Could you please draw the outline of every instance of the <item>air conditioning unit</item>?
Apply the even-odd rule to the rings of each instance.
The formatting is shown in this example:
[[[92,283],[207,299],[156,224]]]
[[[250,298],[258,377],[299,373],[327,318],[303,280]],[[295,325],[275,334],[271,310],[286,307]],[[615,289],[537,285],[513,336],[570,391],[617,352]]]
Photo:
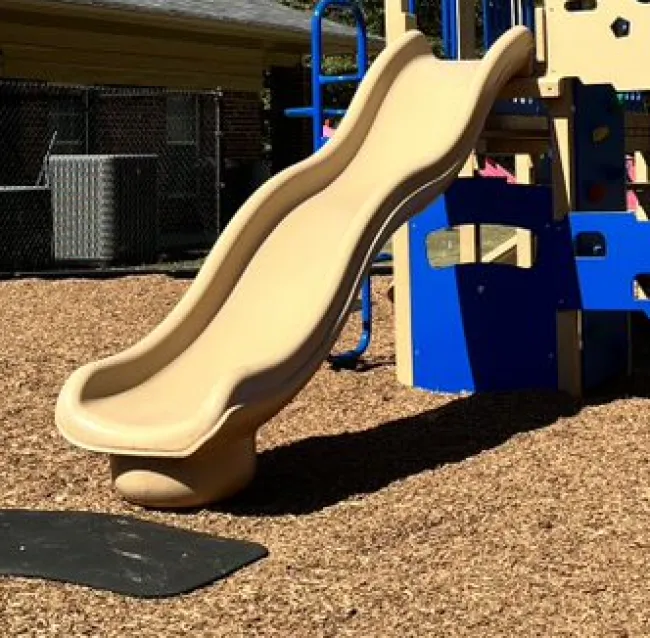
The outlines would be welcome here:
[[[24,270],[28,271],[46,269],[53,265],[53,221],[50,189],[45,187],[23,186],[0,186],[0,270],[13,272]]]
[[[48,183],[51,188],[54,224],[54,256],[57,261],[76,262],[92,262],[104,264],[141,264],[153,261],[157,254],[158,242],[157,175],[157,155],[52,155],[48,161]]]

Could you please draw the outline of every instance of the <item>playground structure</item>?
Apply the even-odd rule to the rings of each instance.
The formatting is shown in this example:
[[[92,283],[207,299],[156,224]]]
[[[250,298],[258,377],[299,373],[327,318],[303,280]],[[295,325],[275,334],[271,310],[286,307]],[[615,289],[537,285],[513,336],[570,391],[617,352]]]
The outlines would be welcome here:
[[[327,85],[358,83],[363,79],[368,61],[367,33],[362,13],[354,0],[321,0],[314,9],[312,28],[311,107],[286,109],[287,117],[311,117],[314,152],[318,151],[336,132],[330,122],[344,116],[347,109],[326,107],[322,91]],[[475,154],[470,158],[462,173],[464,177],[501,177],[510,182],[551,184],[549,142],[545,138],[538,150],[540,139],[531,145],[531,152],[512,153],[497,142],[485,142],[495,135],[520,136],[518,148],[525,144],[526,136],[539,137],[536,128],[547,128],[547,115],[543,103],[530,97],[501,100],[494,106],[493,130],[486,131],[484,143],[484,167],[480,167]],[[338,76],[323,75],[324,55],[321,21],[332,7],[350,10],[356,23],[358,48],[355,73]],[[460,263],[485,262],[526,266],[532,263],[532,238],[530,232],[522,229],[513,230],[512,236],[498,246],[482,245],[479,225],[464,225],[457,229],[460,240]],[[477,48],[476,17],[473,5],[455,0],[441,0],[444,56],[451,59],[472,58]],[[520,24],[536,29],[534,0],[519,0],[509,3],[487,1],[483,2],[483,29],[481,44],[486,50],[510,27]],[[364,281],[361,292],[361,336],[358,346],[347,353],[332,356],[328,359],[336,366],[354,368],[370,345],[372,334],[371,282],[369,278]],[[628,151],[628,173],[627,208],[643,214],[644,208],[637,193],[645,193],[648,171],[645,151]],[[644,112],[644,94],[635,91],[619,93],[618,97],[624,104],[629,117],[628,130],[644,131],[649,127]],[[428,380],[424,388],[455,392],[483,388],[469,379],[458,382],[446,381],[444,375],[439,381]],[[516,175],[503,168],[495,159],[502,155],[509,156],[515,167]],[[407,13],[416,14],[418,5],[417,0],[408,0]],[[390,254],[382,253],[377,258],[378,262],[393,261]],[[513,380],[505,385],[505,389],[518,388],[513,369]],[[535,380],[523,382],[523,387],[537,384]],[[637,165],[642,179],[635,179]],[[459,361],[455,353],[451,359]],[[405,379],[413,379],[408,372]],[[542,21],[545,13],[539,11]],[[490,225],[486,219],[483,228]],[[476,336],[483,342],[484,336]],[[429,366],[427,358],[423,366]]]
[[[571,229],[592,220],[591,211],[632,211],[644,221],[649,121],[643,107],[645,82],[632,72],[616,73],[611,65],[601,69],[592,59],[594,51],[606,50],[613,56],[634,55],[635,37],[648,26],[648,17],[640,3],[547,2],[536,10],[532,3],[486,3],[484,45],[518,22],[536,31],[536,81],[521,83],[509,95],[518,98],[496,103],[475,152],[490,157],[509,155],[513,160],[518,186],[480,181],[476,156],[470,159],[462,176],[446,194],[402,229],[395,244],[395,284],[398,376],[403,383],[435,391],[509,391],[535,388],[560,389],[579,396],[628,371],[631,364],[630,312],[642,310],[638,297],[645,296],[642,279],[628,272],[629,299],[624,303],[620,287],[609,282],[620,277],[612,253],[614,241],[599,230],[600,216],[591,231],[580,234],[578,258],[554,274],[545,268],[562,262],[561,251],[572,250],[569,237],[556,246],[542,231],[547,226],[556,228],[556,237],[564,234],[563,224],[568,222]],[[461,57],[475,48],[474,12],[453,10],[460,3],[450,2],[446,6],[446,51],[450,57]],[[423,248],[437,232],[456,228],[461,264],[472,268],[433,268]],[[481,234],[486,226],[511,227],[514,235],[497,247],[486,247]],[[576,55],[563,44],[571,31],[579,32]],[[600,287],[598,305],[590,308],[586,287]],[[604,279],[586,281],[598,262]],[[642,228],[635,230],[629,247],[640,241]],[[516,266],[508,269],[489,267],[495,264]],[[519,348],[526,343],[525,357]],[[626,175],[635,179],[627,185]]]
[[[297,394],[328,356],[385,241],[394,236],[394,262],[397,371],[402,383],[432,390],[483,391],[552,388],[578,395],[628,369],[630,312],[648,312],[648,301],[642,298],[648,259],[643,210],[627,211],[626,153],[635,153],[640,192],[648,172],[643,160],[650,137],[645,113],[625,108],[621,95],[650,89],[650,71],[627,64],[641,55],[650,27],[650,7],[636,1],[587,3],[550,0],[537,9],[521,4],[509,23],[488,20],[489,50],[481,60],[459,62],[435,59],[425,38],[416,28],[413,2],[386,0],[387,47],[368,70],[334,136],[312,156],[270,179],[245,203],[217,243],[193,285],[167,319],[133,348],[77,370],[62,388],[56,411],[57,426],[68,440],[87,449],[109,454],[116,488],[128,500],[159,508],[195,506],[229,497],[244,487],[255,474],[255,432]],[[433,269],[426,253],[431,234],[459,227],[462,265]],[[518,184],[475,176],[478,154],[513,154],[516,158]],[[472,51],[468,16],[458,11],[446,21],[456,58]],[[516,241],[483,256],[480,226],[487,224],[517,228]],[[531,168],[543,154],[551,158],[549,183],[534,183]],[[321,139],[326,108],[314,121],[314,135]],[[535,24],[513,26],[516,16]]]

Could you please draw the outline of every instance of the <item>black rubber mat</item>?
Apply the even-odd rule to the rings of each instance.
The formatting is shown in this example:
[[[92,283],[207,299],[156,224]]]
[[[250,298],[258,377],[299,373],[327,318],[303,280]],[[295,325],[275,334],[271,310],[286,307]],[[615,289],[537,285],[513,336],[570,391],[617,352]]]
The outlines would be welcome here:
[[[136,597],[149,598],[167,597],[189,592],[224,578],[236,571],[268,555],[266,548],[254,543],[211,536],[126,517],[84,512],[56,512],[21,510],[0,510],[0,575],[39,578],[76,584]]]

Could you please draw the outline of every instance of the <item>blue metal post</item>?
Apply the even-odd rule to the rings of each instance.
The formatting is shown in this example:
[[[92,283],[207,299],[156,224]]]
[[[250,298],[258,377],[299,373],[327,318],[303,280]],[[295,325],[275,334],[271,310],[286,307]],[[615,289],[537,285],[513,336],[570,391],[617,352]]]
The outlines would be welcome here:
[[[486,50],[490,48],[493,43],[513,24],[514,20],[509,2],[504,2],[501,0],[483,0],[484,34],[484,46]]]
[[[335,84],[361,82],[368,68],[367,33],[364,17],[358,4],[349,0],[321,0],[315,9],[312,19],[312,114],[314,149],[316,153],[327,141],[322,134],[325,110],[323,104],[323,86]],[[357,74],[342,76],[323,75],[322,20],[326,11],[333,6],[352,9],[357,27]],[[370,275],[362,283],[361,296],[362,334],[356,348],[342,354],[329,356],[329,360],[335,367],[346,368],[354,368],[369,346],[372,335],[372,304]],[[409,10],[415,7],[415,0],[409,0]],[[378,260],[386,260],[386,255],[380,255]]]
[[[523,8],[523,24],[530,29],[534,31],[535,23],[535,5],[534,0],[525,0]]]
[[[459,45],[458,40],[458,13],[457,0],[443,0],[441,5],[442,11],[442,26],[443,46],[445,57],[449,59],[456,59],[458,56]]]
[[[493,4],[493,0],[483,0],[482,5],[483,15],[484,37],[483,36],[484,44],[484,49],[488,50],[493,39],[492,33],[493,27],[493,20],[492,16]]]
[[[526,26],[531,29],[534,29],[534,19],[535,5],[534,0],[522,0],[521,5],[521,15],[513,15],[511,3],[500,0],[483,0],[484,46],[486,50],[504,33],[512,26],[518,23]]]
[[[362,334],[357,346],[353,349],[347,352],[337,355],[331,355],[328,360],[334,367],[341,368],[354,368],[360,358],[370,345],[372,334],[372,311],[371,280],[370,275],[363,280],[361,291],[361,312]],[[388,254],[380,254],[374,262],[377,263],[392,261],[392,256]]]

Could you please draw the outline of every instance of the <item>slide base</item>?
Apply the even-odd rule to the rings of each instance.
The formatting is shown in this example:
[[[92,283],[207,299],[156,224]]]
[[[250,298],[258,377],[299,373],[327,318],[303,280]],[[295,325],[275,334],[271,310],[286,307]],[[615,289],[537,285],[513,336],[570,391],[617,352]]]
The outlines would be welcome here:
[[[113,484],[120,495],[128,501],[145,507],[178,509],[198,507],[229,498],[246,487],[253,479],[256,467],[255,437],[251,436],[225,445],[208,445],[195,454],[185,458],[159,458],[131,456],[111,456],[111,469]]]

